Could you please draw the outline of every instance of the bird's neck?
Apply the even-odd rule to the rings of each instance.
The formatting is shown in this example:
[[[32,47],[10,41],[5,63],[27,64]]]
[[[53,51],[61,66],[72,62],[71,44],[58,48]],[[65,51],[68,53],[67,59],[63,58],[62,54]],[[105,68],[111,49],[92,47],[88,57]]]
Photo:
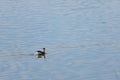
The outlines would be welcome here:
[[[44,54],[45,53],[45,49],[43,49]]]

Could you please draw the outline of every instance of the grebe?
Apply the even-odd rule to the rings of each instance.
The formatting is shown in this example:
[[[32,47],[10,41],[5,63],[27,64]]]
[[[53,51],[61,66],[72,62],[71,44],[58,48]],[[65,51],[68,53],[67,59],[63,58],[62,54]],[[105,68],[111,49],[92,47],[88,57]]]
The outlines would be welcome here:
[[[37,51],[36,50],[35,55],[44,55],[45,53],[45,48],[43,48],[43,51]]]

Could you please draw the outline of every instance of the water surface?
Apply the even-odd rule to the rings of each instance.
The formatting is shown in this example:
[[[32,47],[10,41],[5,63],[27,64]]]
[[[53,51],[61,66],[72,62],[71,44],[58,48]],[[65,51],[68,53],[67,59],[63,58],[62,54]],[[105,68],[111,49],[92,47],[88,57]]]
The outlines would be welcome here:
[[[119,59],[120,55],[119,53],[120,45],[120,36],[119,38],[120,30],[119,24],[120,22],[120,0],[93,0],[87,1],[89,0],[55,0],[51,1],[43,0],[23,0],[19,1],[11,0],[1,0],[0,3],[0,55],[0,79],[3,80],[61,80],[116,80],[120,79]],[[43,47],[45,47],[47,53],[45,58],[38,58],[32,54],[37,50],[42,50]]]

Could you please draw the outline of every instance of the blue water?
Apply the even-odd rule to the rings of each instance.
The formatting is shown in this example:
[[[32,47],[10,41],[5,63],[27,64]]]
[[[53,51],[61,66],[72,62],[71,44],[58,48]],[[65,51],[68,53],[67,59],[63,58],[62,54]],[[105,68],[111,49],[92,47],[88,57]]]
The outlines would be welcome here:
[[[120,78],[120,61],[119,63],[120,57],[119,51],[120,47],[120,36],[119,38],[120,30],[119,24],[120,22],[120,0],[89,0],[91,1],[85,0],[50,0],[52,1],[44,0],[20,0],[22,1],[14,0],[0,0],[0,58],[0,80],[119,80]],[[45,58],[38,58],[32,54],[37,50],[42,50],[43,47],[45,47],[47,53]]]

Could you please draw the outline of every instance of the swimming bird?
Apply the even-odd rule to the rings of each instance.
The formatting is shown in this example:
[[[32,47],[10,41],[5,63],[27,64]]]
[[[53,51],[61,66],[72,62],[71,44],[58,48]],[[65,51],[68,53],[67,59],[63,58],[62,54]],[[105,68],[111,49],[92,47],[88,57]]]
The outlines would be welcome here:
[[[38,50],[38,51],[35,52],[35,55],[45,55],[45,48],[43,48],[43,51]]]

